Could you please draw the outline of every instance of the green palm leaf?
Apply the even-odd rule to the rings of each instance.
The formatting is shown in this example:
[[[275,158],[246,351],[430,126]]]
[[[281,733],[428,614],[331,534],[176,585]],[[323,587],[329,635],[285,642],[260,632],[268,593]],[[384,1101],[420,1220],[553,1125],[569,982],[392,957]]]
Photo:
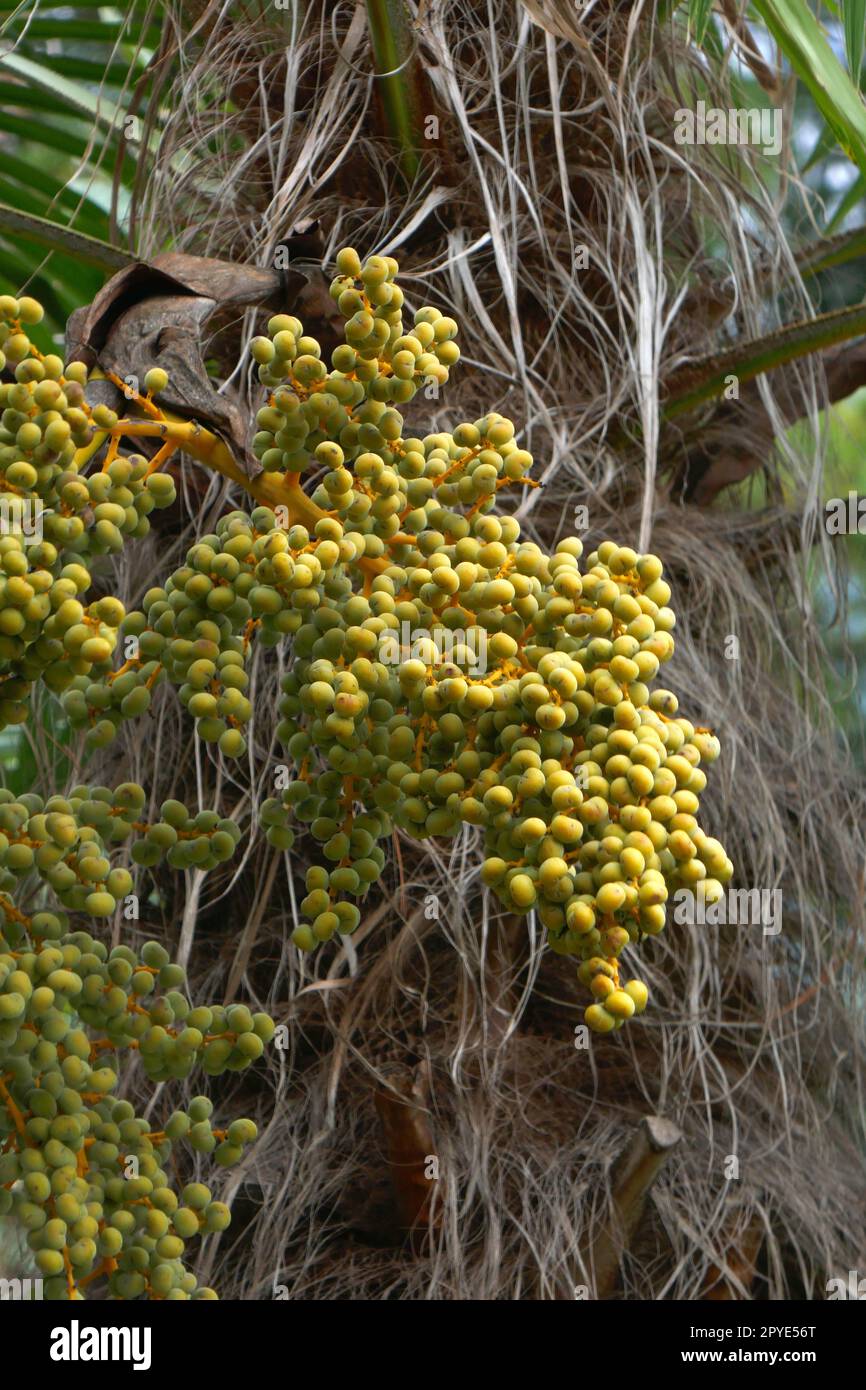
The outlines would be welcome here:
[[[733,378],[741,385],[783,364],[866,334],[866,304],[827,313],[812,319],[788,325],[774,332],[735,346],[724,353],[711,355],[680,370],[668,381],[664,411],[665,419],[673,419],[722,394]]]
[[[701,45],[704,41],[713,6],[713,0],[690,0],[689,9],[689,21],[695,43]]]
[[[75,258],[76,262],[114,272],[130,264],[135,259],[127,251],[108,242],[22,211],[16,207],[0,202],[0,227],[4,232],[20,233],[28,244],[35,244],[49,251],[59,250]]]
[[[850,72],[853,82],[860,88],[864,49],[866,39],[866,0],[841,0],[846,53]]]
[[[808,247],[797,255],[797,263],[802,275],[816,275],[833,268],[866,257],[866,228],[861,227],[849,232],[828,238]],[[859,189],[858,197],[866,193],[866,180],[860,177],[854,187]]]
[[[115,130],[122,127],[125,110],[114,102],[82,85],[64,77],[53,67],[26,57],[17,52],[0,53],[0,61],[6,70],[21,78],[26,85],[51,92],[57,101],[86,117],[96,127],[104,131]]]
[[[804,0],[753,0],[754,7],[782,49],[795,72],[808,88],[819,110],[844,150],[855,161],[862,172],[866,174],[866,107],[858,89],[836,57],[821,26]]]
[[[0,171],[0,229],[4,291],[20,292],[24,285],[46,304],[46,333],[58,333],[72,308],[97,291],[105,276],[128,263],[129,255],[115,243],[121,230],[141,159],[154,154],[159,142],[159,129],[129,119],[130,99],[148,73],[148,64],[160,43],[158,0],[137,0],[118,10],[44,3],[37,6],[0,0],[0,140],[4,152]]]

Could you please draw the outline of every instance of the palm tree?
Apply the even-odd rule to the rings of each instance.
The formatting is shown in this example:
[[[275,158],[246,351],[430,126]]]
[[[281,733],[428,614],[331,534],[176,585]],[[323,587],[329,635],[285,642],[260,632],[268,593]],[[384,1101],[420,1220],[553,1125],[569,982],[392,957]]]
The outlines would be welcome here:
[[[854,84],[792,3],[697,5],[659,15],[647,4],[369,0],[365,6],[152,3],[110,20],[83,17],[55,53],[44,21],[16,10],[1,74],[3,288],[40,294],[73,347],[135,373],[132,313],[155,298],[189,376],[176,409],[205,423],[236,451],[234,482],[187,457],[173,463],[182,502],[118,581],[131,604],[241,492],[255,386],[241,364],[246,343],[275,303],[299,315],[327,349],[334,337],[326,274],[340,245],[400,256],[410,302],[447,304],[464,329],[462,374],[417,412],[429,432],[496,408],[516,421],[543,483],[515,506],[525,533],[546,545],[579,527],[591,544],[608,535],[665,557],[680,620],[673,681],[686,708],[719,732],[723,749],[708,816],[736,863],[738,886],[782,892],[782,928],[675,925],[643,949],[656,1009],[638,1029],[579,1045],[576,984],[533,921],[505,915],[480,887],[475,841],[413,843],[399,833],[390,874],[355,935],[307,962],[289,945],[305,854],[275,852],[257,838],[232,870],[148,878],[148,925],[180,948],[202,989],[248,996],[286,1026],[286,1046],[261,1079],[212,1083],[223,1107],[255,1107],[263,1133],[251,1158],[224,1183],[235,1223],[200,1259],[224,1296],[252,1298],[814,1298],[863,1255],[846,1214],[862,1199],[862,1026],[857,1008],[864,852],[862,797],[827,694],[824,646],[807,582],[816,565],[841,597],[838,556],[821,523],[822,411],[863,382],[865,311],[856,303],[816,316],[813,286],[823,270],[864,255],[863,230],[831,237],[785,230],[797,172],[788,139],[777,157],[751,145],[677,143],[678,112],[756,106],[790,115],[794,86],[756,43],[764,20],[828,122],[866,175],[866,114]],[[169,696],[103,757],[99,776],[136,776],[159,802],[172,794],[223,806],[247,826],[271,784],[280,661],[262,654],[254,663],[256,757],[228,783],[183,726]],[[37,144],[53,152],[27,183],[22,156]],[[53,782],[43,731],[35,728],[41,785]],[[223,278],[201,256],[234,265]],[[794,18],[811,43],[793,45]]]

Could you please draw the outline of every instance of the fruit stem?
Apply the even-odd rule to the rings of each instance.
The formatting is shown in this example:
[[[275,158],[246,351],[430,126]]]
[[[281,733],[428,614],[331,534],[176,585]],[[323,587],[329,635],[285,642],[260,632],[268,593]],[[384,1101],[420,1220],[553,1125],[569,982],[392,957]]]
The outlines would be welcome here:
[[[230,449],[220,437],[197,422],[163,412],[160,420],[123,418],[105,432],[105,437],[118,438],[122,436],[162,439],[163,444],[155,457],[161,462],[177,448],[191,456],[195,461],[227,478],[241,487],[254,499],[272,508],[283,507],[287,509],[290,524],[301,524],[312,531],[318,522],[328,515],[303,490],[298,473],[263,472],[252,478],[240,467]],[[358,564],[369,574],[375,575],[385,570],[389,562],[383,558],[363,557]]]

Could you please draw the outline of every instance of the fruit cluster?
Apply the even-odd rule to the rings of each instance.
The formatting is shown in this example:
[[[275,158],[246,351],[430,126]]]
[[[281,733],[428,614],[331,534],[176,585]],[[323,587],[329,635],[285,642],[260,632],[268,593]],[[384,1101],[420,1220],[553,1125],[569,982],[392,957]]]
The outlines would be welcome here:
[[[150,511],[174,501],[174,486],[169,476],[151,471],[143,456],[116,457],[118,438],[112,440],[104,467],[86,477],[84,472],[94,451],[118,425],[118,415],[105,406],[89,407],[85,397],[87,370],[80,362],[65,366],[59,356],[39,353],[26,334],[26,327],[41,320],[42,310],[35,300],[1,296],[0,301],[0,363],[15,379],[0,382],[0,689],[0,719],[6,725],[26,720],[30,689],[38,679],[58,693],[76,680],[108,673],[124,608],[117,599],[108,596],[86,606],[80,601],[92,586],[92,574],[104,557],[119,554],[127,540],[148,534]]]
[[[290,647],[276,727],[290,767],[287,784],[257,809],[268,843],[287,851],[302,827],[320,847],[292,940],[304,951],[359,926],[362,900],[386,866],[381,843],[398,829],[418,840],[483,831],[482,880],[510,912],[536,912],[554,952],[575,957],[578,977],[594,997],[584,1016],[594,1031],[610,1032],[647,1005],[646,985],[620,979],[621,952],[662,930],[669,891],[684,886],[714,902],[734,870],[722,846],[699,826],[699,801],[719,740],[679,714],[675,695],[652,684],[674,651],[672,598],[659,558],[605,541],[585,557],[578,537],[561,538],[550,555],[522,536],[517,519],[494,511],[500,490],[536,486],[512,422],[494,411],[433,435],[405,435],[402,411],[422,387],[439,389],[458,360],[455,320],[422,306],[407,326],[394,259],[340,251],[331,292],[347,324],[328,368],[297,318],[279,314],[251,345],[265,397],[252,446],[264,470],[248,479],[219,440],[196,422],[173,420],[158,405],[167,374],[152,368],[127,417],[87,402],[85,368],[38,352],[25,331],[42,313],[34,301],[0,298],[0,355],[15,381],[0,383],[0,725],[22,721],[35,680],[60,695],[67,720],[95,748],[111,741],[124,720],[146,717],[159,682],[173,683],[201,738],[223,758],[251,757],[249,657],[254,645]],[[208,1101],[199,1097],[155,1131],[114,1097],[119,1054],[134,1050],[155,1083],[246,1068],[260,1056],[275,1026],[243,1005],[194,1009],[183,990],[183,973],[155,941],[136,952],[72,929],[67,913],[105,919],[134,891],[133,871],[111,857],[128,844],[131,865],[213,868],[231,856],[241,833],[233,820],[167,800],[154,823],[144,822],[145,791],[131,782],[115,788],[79,786],[49,799],[0,791],[0,1206],[22,1220],[50,1296],[78,1298],[89,1281],[105,1276],[114,1297],[211,1297],[184,1268],[185,1242],[227,1224],[228,1212],[198,1183],[176,1196],[165,1171],[172,1144],[180,1140],[228,1165],[256,1133],[246,1119],[214,1131]],[[256,505],[226,515],[190,548],[183,563],[130,614],[110,595],[84,606],[95,567],[148,529],[148,511],[173,500],[174,487],[160,469],[177,447],[245,487]],[[158,439],[152,460],[121,452],[124,440]]]
[[[84,931],[69,931],[54,914],[43,913],[22,927],[20,914],[11,914],[0,929],[0,1213],[12,1213],[26,1232],[48,1298],[78,1299],[93,1281],[104,1277],[114,1298],[214,1298],[214,1291],[199,1286],[183,1262],[188,1242],[201,1234],[226,1229],[230,1212],[201,1184],[188,1184],[177,1197],[168,1171],[173,1145],[182,1140],[226,1166],[238,1160],[257,1132],[252,1121],[236,1120],[223,1133],[210,1127],[211,1102],[204,1096],[169,1116],[162,1131],[154,1131],[129,1102],[116,1099],[119,1053],[135,1048],[151,1081],[187,1077],[199,1060],[210,1074],[249,1066],[273,1034],[273,1021],[242,1006],[227,1009],[192,1009],[183,991],[184,973],[157,942],[147,942],[138,955],[125,945],[110,949]]]
[[[537,910],[552,949],[579,960],[579,976],[595,997],[585,1016],[591,1027],[606,1032],[645,1006],[646,987],[635,981],[620,989],[619,958],[625,946],[662,930],[669,891],[685,885],[714,901],[734,871],[721,845],[699,828],[697,804],[719,741],[677,714],[676,696],[651,685],[674,651],[671,593],[659,559],[606,541],[584,559],[581,540],[565,537],[550,555],[522,536],[517,519],[494,511],[500,489],[531,485],[532,455],[518,444],[512,422],[495,412],[428,436],[408,436],[400,410],[425,382],[444,383],[458,356],[455,322],[429,307],[419,308],[407,329],[394,260],[340,253],[331,292],[346,320],[345,343],[334,350],[330,371],[297,319],[278,315],[251,347],[267,397],[253,445],[266,471],[250,489],[261,504],[250,513],[231,513],[189,550],[185,563],[123,625],[140,643],[139,665],[96,701],[75,686],[65,700],[107,706],[93,727],[123,718],[124,702],[164,674],[176,683],[201,736],[229,757],[246,753],[244,730],[252,713],[245,662],[252,645],[291,639],[292,663],[282,682],[278,732],[295,773],[290,785],[259,808],[270,844],[288,850],[300,825],[321,845],[321,862],[310,868],[295,943],[304,950],[358,925],[361,900],[385,868],[381,842],[398,828],[417,838],[457,835],[466,823],[484,830],[483,880],[511,911]],[[312,492],[300,488],[304,472],[314,472]]]
[[[528,485],[532,456],[517,444],[513,423],[495,413],[427,437],[406,437],[400,410],[425,380],[444,382],[458,357],[455,322],[430,308],[419,309],[407,331],[392,258],[372,257],[364,264],[349,248],[339,254],[332,294],[346,319],[346,343],[335,350],[329,374],[298,323],[274,320],[252,347],[262,383],[275,392],[260,414],[256,446],[266,470],[283,470],[290,515],[300,471],[318,466],[317,486],[302,502],[305,525],[289,531],[286,570],[327,548],[329,564],[298,603],[282,590],[283,613],[292,626],[294,662],[282,685],[279,732],[296,769],[296,779],[262,816],[289,843],[292,821],[308,825],[325,861],[309,870],[296,942],[303,950],[355,926],[355,904],[383,869],[384,855],[377,843],[397,826],[416,838],[456,835],[464,824],[483,826],[486,849],[482,878],[513,912],[537,911],[553,950],[579,959],[578,975],[594,996],[585,1019],[597,1031],[609,1031],[646,1006],[647,989],[639,980],[620,985],[619,958],[625,946],[662,930],[669,891],[687,886],[714,902],[734,870],[722,846],[699,827],[697,814],[707,766],[720,754],[717,738],[677,714],[676,696],[651,684],[674,651],[671,593],[659,559],[606,541],[585,558],[579,538],[563,538],[551,556],[521,537],[517,520],[493,511],[500,488]],[[288,404],[307,421],[290,439],[280,415]]]

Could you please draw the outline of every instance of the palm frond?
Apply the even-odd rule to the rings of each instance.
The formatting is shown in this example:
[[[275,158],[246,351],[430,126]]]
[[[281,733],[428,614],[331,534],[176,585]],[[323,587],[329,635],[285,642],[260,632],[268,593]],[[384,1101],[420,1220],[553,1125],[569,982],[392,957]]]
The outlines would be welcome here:
[[[0,26],[0,137],[5,147],[0,196],[6,210],[0,214],[8,275],[14,264],[17,273],[30,268],[25,281],[48,295],[45,300],[54,333],[64,325],[54,314],[81,295],[75,264],[116,269],[121,263],[112,242],[124,236],[130,196],[137,174],[158,148],[158,131],[131,112],[131,96],[137,84],[145,79],[160,38],[158,0],[138,1],[122,10],[82,10],[79,15],[50,2],[37,7],[5,5]],[[75,233],[64,241],[61,231]]]

